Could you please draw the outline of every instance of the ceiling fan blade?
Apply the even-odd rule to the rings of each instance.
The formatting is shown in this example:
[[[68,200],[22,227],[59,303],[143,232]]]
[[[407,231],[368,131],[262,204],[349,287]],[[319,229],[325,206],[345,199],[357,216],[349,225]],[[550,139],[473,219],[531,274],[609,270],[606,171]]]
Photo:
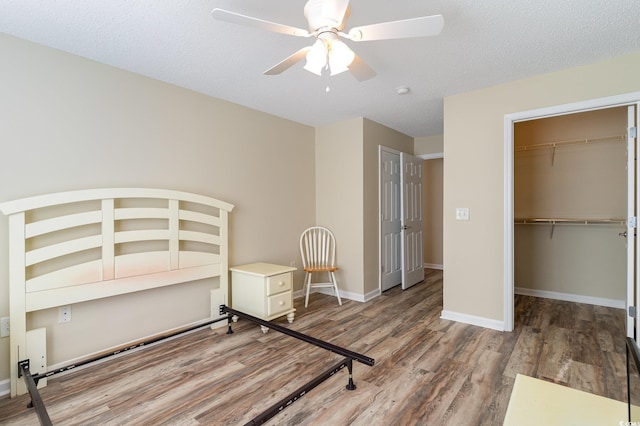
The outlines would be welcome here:
[[[212,10],[212,14],[215,19],[236,24],[254,27],[273,32],[278,33],[303,37],[309,37],[311,34],[306,30],[282,24],[275,23],[257,18],[251,17],[221,9],[217,8]]]
[[[388,39],[407,38],[439,35],[442,30],[444,25],[444,20],[442,14],[388,22],[351,28],[347,37],[353,41],[367,41]]]
[[[377,73],[371,68],[356,54],[353,62],[348,67],[349,71],[354,77],[360,81],[364,81],[373,78]]]
[[[281,73],[289,68],[301,60],[305,59],[307,52],[312,48],[309,46],[299,50],[276,65],[264,72],[265,75],[276,75]]]

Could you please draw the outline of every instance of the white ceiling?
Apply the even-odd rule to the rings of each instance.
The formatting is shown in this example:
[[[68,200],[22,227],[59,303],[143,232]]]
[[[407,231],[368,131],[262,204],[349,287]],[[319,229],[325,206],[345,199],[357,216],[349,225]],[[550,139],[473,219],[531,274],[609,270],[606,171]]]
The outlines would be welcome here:
[[[354,26],[436,14],[444,15],[445,26],[439,37],[346,43],[378,73],[374,79],[359,83],[349,72],[328,78],[316,76],[304,70],[301,63],[276,76],[266,76],[261,73],[297,50],[312,43],[311,39],[277,34],[215,20],[209,12],[216,7],[306,29],[307,24],[303,14],[305,0],[0,0],[0,31],[9,34],[292,120],[314,126],[322,125],[356,117],[365,117],[414,137],[443,133],[443,98],[453,94],[606,59],[640,49],[640,0],[352,0],[346,30]],[[396,94],[397,86],[410,86],[410,93],[402,96]]]

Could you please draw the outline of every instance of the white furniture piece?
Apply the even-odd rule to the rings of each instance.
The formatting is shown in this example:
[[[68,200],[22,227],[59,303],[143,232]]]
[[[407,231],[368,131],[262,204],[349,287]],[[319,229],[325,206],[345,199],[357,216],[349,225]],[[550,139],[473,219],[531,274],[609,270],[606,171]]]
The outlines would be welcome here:
[[[320,226],[315,226],[307,229],[303,232],[300,238],[300,249],[305,275],[303,290],[306,294],[305,301],[305,307],[308,307],[309,294],[311,288],[318,288],[329,287],[333,289],[340,305],[342,305],[335,275],[337,268],[335,260],[336,245],[334,234],[327,228]],[[312,277],[314,273],[327,273],[330,282],[312,282]]]
[[[9,248],[11,397],[27,392],[24,380],[18,378],[18,362],[24,359],[38,359],[37,368],[30,368],[33,374],[46,373],[46,332],[44,328],[27,330],[27,313],[77,303],[217,277],[218,288],[210,290],[211,303],[215,306],[228,303],[228,214],[235,206],[207,196],[171,190],[139,188],[100,188],[43,195],[0,203],[0,211],[9,217]],[[96,251],[98,255],[89,259],[82,254],[88,250]],[[139,248],[130,252],[122,248],[130,243]],[[90,232],[77,233],[78,228],[89,228]],[[47,380],[41,380],[38,385],[44,385]],[[141,228],[132,224],[149,225]]]
[[[298,268],[260,262],[230,268],[231,272],[231,306],[235,309],[264,320],[269,321],[286,315],[289,323],[293,323],[296,310],[293,306],[293,280],[292,273]],[[268,331],[268,327],[260,326],[264,334]]]

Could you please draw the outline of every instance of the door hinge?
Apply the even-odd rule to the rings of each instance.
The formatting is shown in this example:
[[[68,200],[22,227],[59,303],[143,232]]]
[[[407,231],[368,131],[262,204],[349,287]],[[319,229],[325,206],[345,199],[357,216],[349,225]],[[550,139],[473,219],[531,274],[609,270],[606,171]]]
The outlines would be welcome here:
[[[628,218],[628,224],[627,226],[631,228],[637,228],[637,218],[636,216],[632,216]]]
[[[628,130],[628,137],[631,138],[636,138],[637,136],[637,127],[630,127]]]
[[[628,315],[633,318],[636,318],[637,315],[636,308],[635,306],[629,306],[628,309]]]

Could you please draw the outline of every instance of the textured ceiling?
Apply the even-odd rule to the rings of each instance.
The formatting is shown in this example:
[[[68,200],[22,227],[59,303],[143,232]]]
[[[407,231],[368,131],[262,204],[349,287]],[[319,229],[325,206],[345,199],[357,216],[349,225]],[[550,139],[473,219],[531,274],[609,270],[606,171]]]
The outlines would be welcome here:
[[[276,76],[266,76],[261,73],[304,46],[311,44],[312,40],[272,33],[215,20],[209,12],[216,7],[306,29],[302,0],[39,0],[0,0],[0,31],[9,34],[292,120],[314,126],[322,125],[356,117],[365,117],[414,137],[441,134],[443,126],[443,98],[453,94],[614,57],[640,49],[640,0],[397,0],[352,0],[346,30],[354,26],[442,13],[445,21],[444,29],[438,37],[364,42],[345,42],[378,73],[374,79],[358,82],[349,72],[332,77],[319,77],[303,70],[301,63]],[[410,93],[402,96],[395,93],[398,86],[410,86]]]

